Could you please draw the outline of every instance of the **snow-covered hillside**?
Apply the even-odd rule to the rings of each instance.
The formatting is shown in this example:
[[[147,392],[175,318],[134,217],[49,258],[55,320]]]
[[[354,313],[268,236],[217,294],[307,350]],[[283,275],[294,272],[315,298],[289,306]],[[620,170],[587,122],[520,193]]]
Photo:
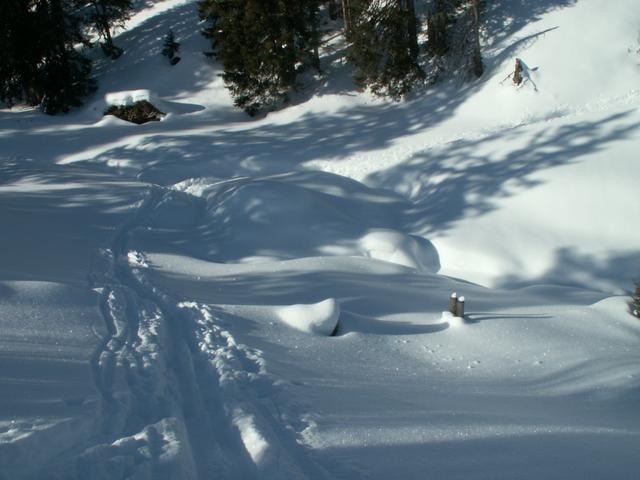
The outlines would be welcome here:
[[[634,0],[488,1],[483,46],[486,74],[473,83],[444,82],[400,104],[353,91],[340,37],[327,38],[323,51],[325,79],[310,82],[289,107],[256,120],[234,109],[213,61],[206,59],[194,0],[144,2],[117,39],[126,52],[114,62],[94,51],[99,90],[85,106],[65,116],[49,117],[30,109],[0,110],[0,479],[32,478],[177,479],[599,478],[636,479],[640,470],[640,321],[628,313],[629,292],[640,277],[640,162],[640,12]],[[138,126],[102,114],[109,99],[150,98],[167,116],[161,121]],[[181,44],[182,61],[172,68],[159,53],[169,28]],[[466,319],[454,318],[446,310],[451,292],[466,296]],[[516,56],[524,61],[526,82],[517,89],[509,79]]]

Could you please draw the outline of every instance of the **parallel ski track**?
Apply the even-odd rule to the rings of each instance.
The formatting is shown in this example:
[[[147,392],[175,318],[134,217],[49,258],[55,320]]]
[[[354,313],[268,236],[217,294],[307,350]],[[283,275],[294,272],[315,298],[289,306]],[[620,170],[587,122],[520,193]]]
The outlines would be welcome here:
[[[102,432],[110,443],[137,433],[144,428],[167,417],[178,417],[185,425],[193,461],[200,479],[304,478],[325,479],[329,475],[311,459],[308,451],[297,442],[294,432],[287,428],[279,417],[278,407],[268,395],[258,395],[252,383],[276,390],[263,368],[258,354],[247,347],[236,343],[232,335],[221,326],[209,306],[174,298],[151,285],[143,269],[130,264],[128,259],[130,238],[171,190],[152,185],[147,197],[128,221],[119,228],[112,243],[110,280],[103,288],[100,305],[109,332],[94,356],[93,367],[96,386],[102,397]],[[243,442],[239,429],[234,425],[233,418],[239,411],[253,419],[260,433],[267,440],[271,461],[265,465],[255,463]],[[141,338],[138,332],[153,319],[152,331],[162,324],[166,330],[165,343],[153,346],[148,342],[161,341],[162,336]],[[144,355],[143,342],[155,355]]]

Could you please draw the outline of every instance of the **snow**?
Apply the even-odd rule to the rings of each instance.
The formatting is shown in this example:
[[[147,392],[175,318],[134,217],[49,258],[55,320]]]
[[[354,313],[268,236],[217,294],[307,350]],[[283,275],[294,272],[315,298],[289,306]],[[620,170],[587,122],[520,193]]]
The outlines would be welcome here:
[[[239,430],[242,441],[253,462],[259,467],[266,461],[264,457],[268,457],[270,444],[267,442],[256,428],[254,417],[241,411],[234,412],[233,422]]]
[[[138,11],[115,39],[126,52],[115,62],[94,51],[99,90],[86,106],[56,118],[23,107],[0,113],[0,477],[15,478],[327,479],[334,478],[576,478],[636,479],[639,467],[640,322],[629,313],[629,295],[640,270],[640,200],[638,196],[640,128],[640,18],[634,1],[490,2],[483,42],[486,73],[474,83],[441,83],[400,104],[355,91],[341,57],[345,46],[339,37],[329,39],[322,49],[326,79],[310,82],[285,109],[253,120],[233,108],[216,63],[201,55],[207,49],[194,0],[139,2]],[[107,104],[127,104],[144,97],[169,114],[162,122],[134,125],[102,115]],[[181,44],[181,62],[171,67],[159,53],[169,28]],[[524,62],[526,83],[517,88],[509,79],[516,56]],[[464,319],[447,312],[452,292],[465,301]]]
[[[340,314],[340,308],[335,299],[329,298],[317,303],[311,304],[299,304],[282,307],[277,310],[277,316],[286,324],[303,332],[312,333],[328,336],[333,333],[338,325]]]
[[[137,102],[144,101],[150,101],[152,100],[150,92],[144,89],[137,90],[107,93],[105,96],[105,100],[106,106],[130,106]]]
[[[401,265],[419,270],[426,271],[437,272],[440,268],[438,257],[432,245],[420,237],[405,235],[396,231],[384,229],[374,229],[368,233],[360,240],[362,249],[369,257]]]
[[[37,281],[2,281],[0,285],[0,311],[2,315],[2,336],[0,340],[0,353],[2,372],[0,379],[0,412],[0,463],[4,470],[31,463],[45,464],[67,449],[87,441],[96,425],[95,417],[98,411],[99,396],[95,389],[92,376],[93,353],[95,346],[106,333],[101,317],[95,308],[95,293],[58,283]]]

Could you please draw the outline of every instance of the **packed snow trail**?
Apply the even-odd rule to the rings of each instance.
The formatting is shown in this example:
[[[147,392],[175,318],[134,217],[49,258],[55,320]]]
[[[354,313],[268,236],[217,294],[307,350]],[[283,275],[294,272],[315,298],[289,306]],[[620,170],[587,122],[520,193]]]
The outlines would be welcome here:
[[[638,11],[634,0],[495,1],[488,4],[483,45],[486,74],[472,83],[435,85],[404,103],[391,103],[354,90],[340,34],[329,37],[320,52],[326,76],[295,96],[287,108],[251,120],[233,106],[218,64],[202,57],[211,47],[201,35],[196,0],[140,2],[139,9],[117,40],[126,52],[114,63],[93,52],[100,89],[86,106],[61,117],[46,117],[31,109],[0,110],[1,155],[15,158],[0,160],[0,255],[0,354],[0,477],[12,478],[311,478],[584,479],[638,480],[640,434],[640,324],[628,312],[626,295],[640,267],[640,230],[629,227],[640,214],[638,195],[640,127]],[[106,101],[140,89],[169,114],[163,121],[137,127],[102,115]],[[181,42],[181,62],[172,68],[159,53],[168,28]],[[529,66],[530,81],[520,89],[502,81],[512,70],[515,55]],[[452,290],[467,296],[466,322],[443,313]],[[310,326],[339,315],[338,336],[330,338]]]
[[[226,180],[198,178],[175,185],[148,219],[147,228],[137,229],[132,247],[146,253],[131,256],[153,287],[182,295],[182,304],[197,312],[204,305],[217,305],[218,317],[229,318],[229,329],[245,343],[259,347],[270,370],[284,383],[279,407],[315,460],[334,478],[389,478],[396,468],[409,478],[417,472],[467,471],[478,457],[455,461],[456,469],[450,466],[457,448],[468,449],[483,441],[500,448],[518,437],[514,453],[519,458],[540,439],[548,439],[537,452],[566,449],[566,461],[555,463],[563,473],[576,458],[593,451],[596,437],[607,436],[607,456],[617,455],[621,472],[633,464],[633,441],[640,436],[637,415],[622,422],[614,407],[637,396],[638,369],[633,362],[640,327],[624,311],[624,298],[605,299],[601,292],[542,286],[518,290],[494,290],[432,273],[428,246],[398,239],[412,237],[390,228],[411,205],[384,191],[368,189],[357,183],[328,173],[300,172],[294,174]],[[340,337],[330,339],[305,328],[291,328],[314,313],[308,308],[293,321],[281,312],[316,304],[326,298],[335,298],[340,307]],[[463,292],[472,300],[467,321],[456,321],[441,314],[451,291]],[[484,465],[492,472],[504,457],[488,457]],[[617,400],[600,403],[598,393],[602,388]],[[260,458],[262,441],[255,441],[252,456]],[[383,449],[388,448],[396,460],[385,464]],[[241,416],[235,421],[243,428],[252,424]],[[594,461],[580,471],[603,468]],[[403,451],[404,441],[417,444]],[[438,450],[447,454],[434,460]]]
[[[129,238],[171,191],[152,186],[149,195],[115,237],[111,252],[113,284],[103,286],[101,306],[110,335],[97,357],[95,369],[96,383],[104,402],[104,433],[113,440],[108,458],[97,459],[94,452],[106,449],[97,445],[79,457],[79,478],[90,473],[96,475],[117,464],[127,476],[155,471],[153,478],[278,478],[285,474],[288,478],[324,478],[322,470],[313,463],[284,426],[276,408],[269,397],[275,387],[266,372],[259,352],[238,344],[207,305],[175,299],[151,285],[144,274],[144,255],[128,250]],[[148,453],[154,449],[162,451],[160,455]],[[154,431],[155,439],[150,438],[150,431]]]

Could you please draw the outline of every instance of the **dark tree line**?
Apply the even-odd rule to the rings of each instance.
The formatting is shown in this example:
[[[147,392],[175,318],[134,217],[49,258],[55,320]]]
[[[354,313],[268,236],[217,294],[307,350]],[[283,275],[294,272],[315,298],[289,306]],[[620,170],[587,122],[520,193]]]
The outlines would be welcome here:
[[[223,78],[237,106],[244,109],[251,115],[263,110],[271,110],[286,101],[299,84],[299,77],[310,69],[320,72],[318,49],[320,42],[319,28],[321,15],[334,20],[342,18],[345,38],[349,44],[347,59],[354,67],[354,82],[362,89],[368,88],[375,94],[398,99],[405,96],[427,76],[420,62],[421,47],[418,39],[421,23],[418,18],[413,0],[200,0],[200,17],[208,22],[203,34],[211,40],[212,48],[210,55],[216,57],[224,67]],[[425,52],[430,57],[446,56],[451,41],[449,31],[457,16],[465,14],[469,62],[469,69],[474,76],[482,75],[479,32],[483,1],[479,0],[432,0],[427,20],[427,39]]]
[[[115,45],[111,33],[114,27],[122,27],[125,21],[129,19],[132,9],[132,0],[91,0],[85,4],[89,11],[88,18],[89,22],[98,33],[102,39],[101,46],[105,54],[114,59],[118,58],[123,52],[121,48]]]
[[[127,18],[131,9],[131,0],[1,0],[0,5],[0,100],[9,106],[17,102],[25,102],[30,105],[39,105],[45,113],[52,114],[68,111],[72,107],[80,105],[83,98],[95,89],[95,83],[91,76],[91,63],[82,53],[78,46],[89,46],[88,36],[92,28],[103,40],[102,45],[105,53],[116,58],[122,51],[114,45],[111,30]]]
[[[347,60],[354,66],[354,81],[359,88],[396,99],[402,98],[428,77],[429,62],[424,59],[447,56],[454,41],[451,30],[462,31],[468,72],[479,77],[483,71],[480,47],[480,26],[484,0],[430,0],[426,18],[426,41],[421,45],[419,39],[423,22],[417,15],[414,0],[199,0],[199,14],[207,22],[203,33],[211,42],[211,52],[223,65],[223,78],[237,106],[254,115],[261,111],[269,111],[287,103],[292,95],[300,86],[304,75],[321,73],[319,52],[322,22],[341,19],[348,47]],[[91,75],[91,64],[82,52],[82,46],[90,46],[89,36],[97,37],[104,54],[115,60],[123,51],[114,41],[113,29],[124,24],[132,12],[132,0],[0,0],[0,101],[6,104],[21,102],[40,106],[45,113],[66,112],[96,87]],[[165,41],[163,52],[173,65],[179,61],[177,54],[179,45],[171,35]]]
[[[287,101],[290,93],[296,89],[300,74],[310,69],[319,69],[318,0],[201,0],[200,5],[200,16],[208,21],[208,28],[202,33],[212,41],[212,53],[224,66],[223,78],[234,99],[235,105],[254,115],[261,110],[270,110]]]
[[[370,88],[373,93],[397,99],[407,94],[425,75],[418,63],[419,48],[417,35],[418,25],[413,0],[350,0],[345,8],[348,13],[349,22],[345,24],[347,38],[351,44],[348,56],[355,68],[354,81],[361,88]]]

